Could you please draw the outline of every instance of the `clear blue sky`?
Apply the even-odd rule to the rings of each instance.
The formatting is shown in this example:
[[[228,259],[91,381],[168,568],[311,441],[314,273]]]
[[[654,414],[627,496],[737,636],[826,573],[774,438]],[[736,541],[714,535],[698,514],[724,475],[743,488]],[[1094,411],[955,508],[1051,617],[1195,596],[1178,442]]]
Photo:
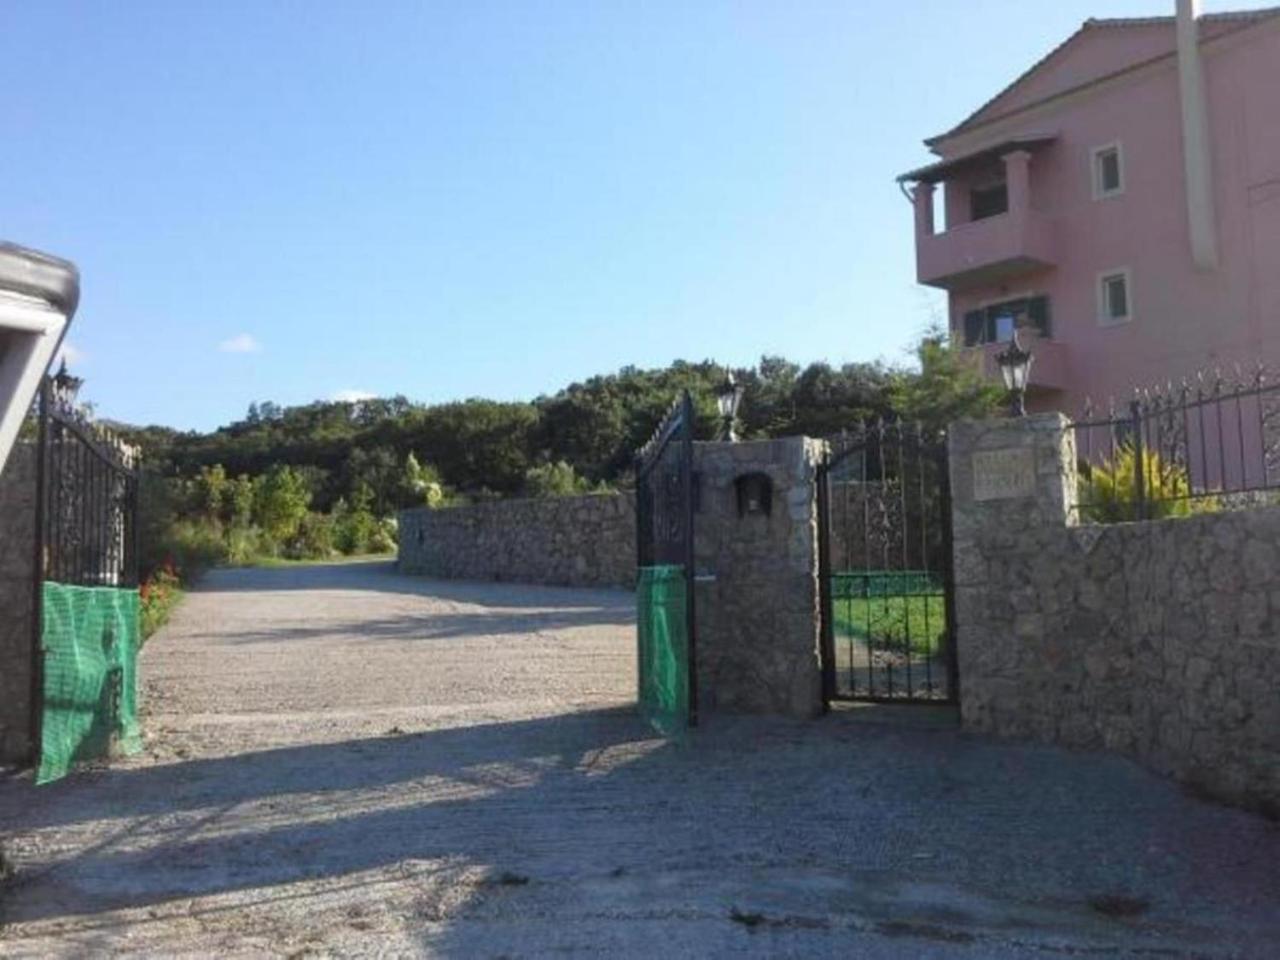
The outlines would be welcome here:
[[[471,396],[523,399],[623,365],[660,366],[678,357],[749,364],[766,352],[807,360],[904,359],[907,345],[940,311],[941,298],[913,284],[912,214],[892,178],[928,158],[920,140],[953,124],[1092,15],[1168,14],[1174,0],[735,2],[318,2],[7,2],[1,22],[0,237],[75,259],[83,273],[83,302],[70,337],[89,398],[109,418],[207,428],[241,416],[252,399],[291,404],[357,391],[435,401]],[[1208,2],[1211,11],[1265,3]]]

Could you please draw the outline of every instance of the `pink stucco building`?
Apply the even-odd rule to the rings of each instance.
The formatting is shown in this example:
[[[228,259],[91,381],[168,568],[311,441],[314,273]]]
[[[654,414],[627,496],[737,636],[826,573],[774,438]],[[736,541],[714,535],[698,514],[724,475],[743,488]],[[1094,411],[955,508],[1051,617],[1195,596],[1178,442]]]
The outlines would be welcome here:
[[[1028,406],[1077,413],[1087,399],[1126,398],[1135,386],[1169,382],[1200,371],[1266,362],[1280,378],[1280,8],[1200,16],[1197,0],[1178,0],[1175,16],[1092,20],[956,127],[925,142],[940,160],[900,177],[914,196],[918,280],[948,291],[952,335],[998,376],[992,357],[1016,326],[1035,355]]]

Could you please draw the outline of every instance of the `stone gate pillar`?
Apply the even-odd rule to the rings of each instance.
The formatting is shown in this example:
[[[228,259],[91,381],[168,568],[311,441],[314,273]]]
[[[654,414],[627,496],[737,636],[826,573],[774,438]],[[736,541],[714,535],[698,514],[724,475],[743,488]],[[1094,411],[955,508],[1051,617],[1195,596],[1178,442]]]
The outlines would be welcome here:
[[[695,444],[694,460],[696,480],[695,545],[699,583],[696,587],[700,708],[813,717],[823,710],[820,666],[816,472],[824,444],[803,436],[765,441]]]
[[[1059,413],[1021,418],[957,422],[949,427],[956,631],[962,723],[970,727],[1007,733],[1042,733],[1031,729],[1011,730],[1010,725],[1022,727],[1038,714],[1026,701],[1041,695],[1028,680],[1027,659],[1053,653],[1044,649],[1046,619],[1055,608],[1055,596],[1038,585],[1060,573],[1063,529],[1070,522],[1075,493],[1075,443],[1069,421]]]

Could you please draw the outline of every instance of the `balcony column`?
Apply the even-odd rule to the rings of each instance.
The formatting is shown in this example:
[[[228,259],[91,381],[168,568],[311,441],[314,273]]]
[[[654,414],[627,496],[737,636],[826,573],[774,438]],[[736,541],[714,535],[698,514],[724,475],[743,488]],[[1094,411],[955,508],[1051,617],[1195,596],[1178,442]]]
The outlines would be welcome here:
[[[1023,149],[1003,155],[1002,160],[1005,167],[1008,198],[1008,207],[1010,214],[1016,217],[1025,215],[1030,209],[1030,180],[1029,169],[1031,154]]]
[[[918,238],[933,236],[935,232],[934,209],[934,184],[929,182],[921,181],[915,184],[913,192],[916,232]]]

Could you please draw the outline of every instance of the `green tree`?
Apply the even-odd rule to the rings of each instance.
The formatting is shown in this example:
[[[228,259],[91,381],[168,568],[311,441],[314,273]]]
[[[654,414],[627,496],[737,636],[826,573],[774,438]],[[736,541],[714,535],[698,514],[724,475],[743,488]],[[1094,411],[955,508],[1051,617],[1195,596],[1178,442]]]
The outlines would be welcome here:
[[[254,481],[247,475],[241,474],[230,482],[228,492],[224,499],[225,518],[229,524],[236,526],[246,526],[251,522],[254,502]]]
[[[278,465],[261,477],[255,486],[254,518],[260,527],[278,544],[288,543],[295,535],[310,503],[311,493],[303,477],[287,465]]]
[[[429,464],[421,464],[411,450],[406,456],[400,494],[396,505],[402,507],[425,506],[433,508],[441,506],[445,499],[444,488],[438,471]]]
[[[369,509],[371,496],[367,487],[357,490],[350,505],[344,497],[336,503],[331,514],[333,525],[333,544],[342,554],[351,555],[367,552],[379,528],[378,520]]]
[[[229,484],[225,469],[220,463],[209,467],[202,467],[194,480],[193,493],[197,509],[208,519],[216,519],[221,515],[224,499],[229,489]]]
[[[960,419],[989,417],[997,414],[1005,399],[1005,391],[984,377],[973,355],[959,351],[940,333],[932,332],[921,341],[917,351],[919,369],[900,371],[894,376],[889,396],[893,410],[902,418],[921,421],[927,429],[942,430],[949,423]]]
[[[530,468],[525,475],[525,496],[540,498],[577,495],[589,492],[591,488],[590,482],[577,474],[572,465],[562,460],[552,463],[543,464]]]
[[[826,363],[814,363],[805,368],[795,379],[790,401],[795,413],[783,426],[784,433],[826,437],[849,428],[852,424],[879,416],[886,416],[891,412],[890,389],[893,378],[891,372],[879,363],[848,364],[835,368]],[[750,397],[744,397],[744,406],[748,404]]]

